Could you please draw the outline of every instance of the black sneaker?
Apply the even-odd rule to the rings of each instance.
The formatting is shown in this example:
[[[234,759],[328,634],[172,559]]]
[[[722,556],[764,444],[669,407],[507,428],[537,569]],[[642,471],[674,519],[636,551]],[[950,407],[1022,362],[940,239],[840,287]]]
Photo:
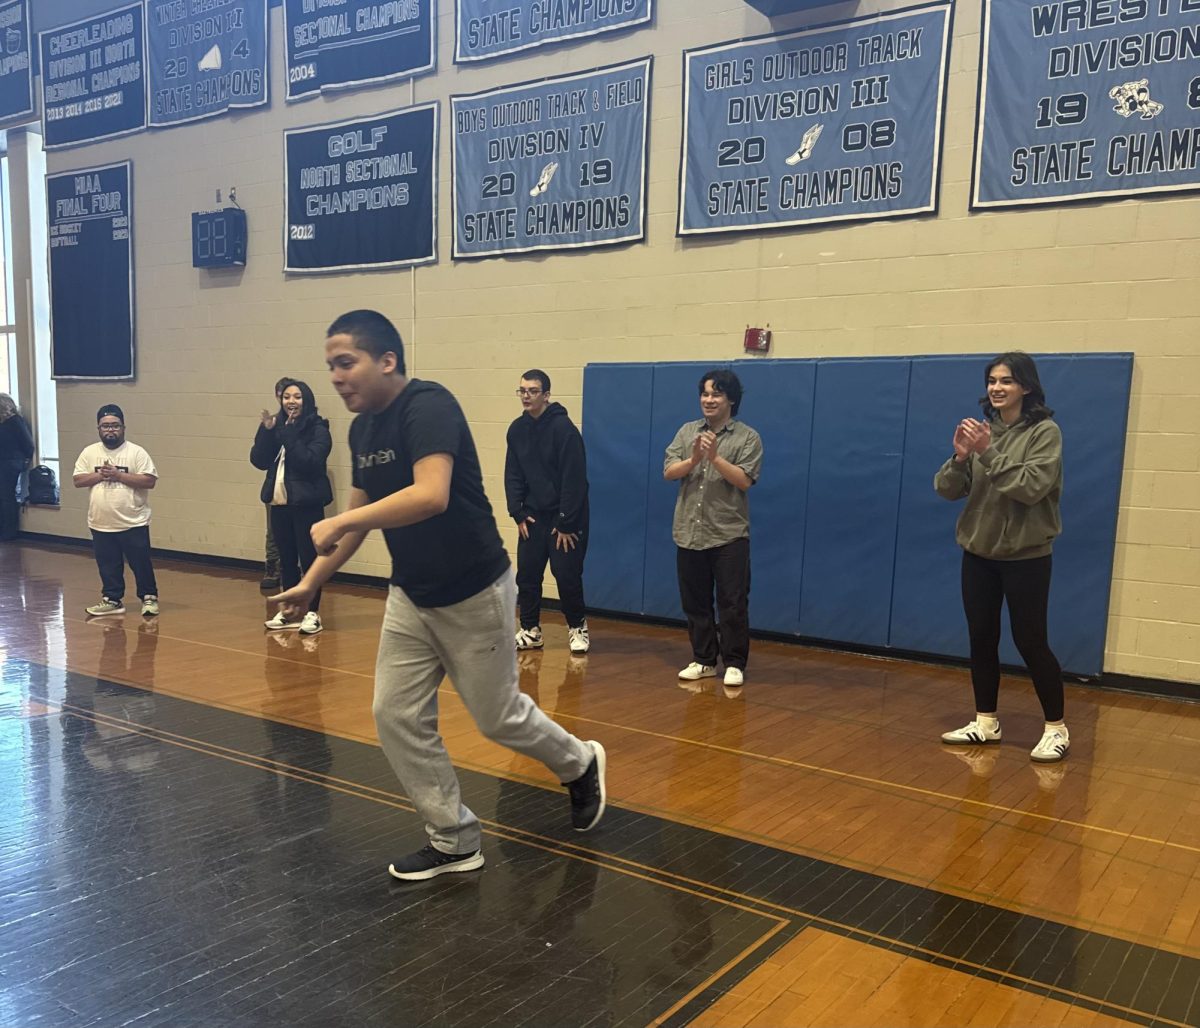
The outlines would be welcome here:
[[[585,743],[593,749],[594,756],[585,773],[575,781],[564,783],[570,794],[572,824],[576,831],[585,832],[594,827],[602,817],[606,806],[606,788],[605,784],[606,758],[605,750],[599,742],[591,741]]]
[[[449,854],[436,849],[430,843],[420,850],[404,857],[389,865],[389,874],[397,879],[413,881],[429,879],[444,873],[472,871],[482,867],[485,861],[481,849],[467,854]]]

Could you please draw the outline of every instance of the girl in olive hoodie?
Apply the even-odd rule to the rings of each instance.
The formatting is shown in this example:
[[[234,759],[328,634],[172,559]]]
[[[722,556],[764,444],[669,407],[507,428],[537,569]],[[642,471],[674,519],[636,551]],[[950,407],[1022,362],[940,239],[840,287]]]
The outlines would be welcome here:
[[[253,466],[266,472],[261,494],[262,502],[269,505],[273,535],[279,551],[281,584],[285,590],[297,584],[317,556],[310,534],[312,525],[324,518],[324,508],[332,502],[332,491],[325,467],[332,443],[327,420],[320,416],[310,387],[303,382],[288,379],[281,393],[281,408],[274,417],[263,417],[249,456]],[[323,627],[319,615],[320,595],[319,589],[300,622],[286,620],[282,610],[264,624],[272,630],[296,628],[303,634],[317,634]]]
[[[956,538],[963,550],[962,595],[969,630],[971,670],[977,716],[963,728],[943,734],[943,742],[954,744],[984,744],[1001,740],[997,709],[1000,672],[999,652],[1001,603],[1007,602],[1014,641],[1030,673],[1045,716],[1044,734],[1030,755],[1037,762],[1061,761],[1069,749],[1069,735],[1063,720],[1064,694],[1061,669],[1048,643],[1047,618],[1053,541],[1061,532],[1059,507],[1063,481],[1061,433],[1047,405],[1034,360],[1020,351],[1000,355],[988,364],[985,373],[984,420],[964,419],[956,429],[953,440],[954,454],[934,476],[935,491],[948,500],[968,500],[958,520]]]

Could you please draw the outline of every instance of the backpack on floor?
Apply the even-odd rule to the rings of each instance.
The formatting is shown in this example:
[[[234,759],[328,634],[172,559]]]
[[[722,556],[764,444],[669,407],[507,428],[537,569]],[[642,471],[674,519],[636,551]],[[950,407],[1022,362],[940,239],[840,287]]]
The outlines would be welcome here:
[[[27,496],[26,503],[34,505],[58,506],[60,501],[60,494],[55,474],[52,469],[44,465],[38,465],[27,472]]]

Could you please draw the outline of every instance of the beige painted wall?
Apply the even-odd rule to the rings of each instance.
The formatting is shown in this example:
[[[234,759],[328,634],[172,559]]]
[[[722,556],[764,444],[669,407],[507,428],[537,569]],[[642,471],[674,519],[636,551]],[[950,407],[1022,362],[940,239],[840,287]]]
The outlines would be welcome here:
[[[1200,200],[1136,200],[1027,211],[967,214],[978,57],[979,0],[957,4],[939,216],[682,244],[675,236],[682,49],[769,30],[773,24],[739,0],[659,0],[656,27],[547,53],[463,68],[453,66],[452,0],[440,0],[439,73],[408,84],[285,106],[281,10],[272,10],[274,105],[268,110],[53,154],[51,172],[131,158],[134,165],[139,379],[130,385],[64,383],[59,389],[61,452],[66,463],[94,437],[94,410],[111,399],[126,409],[130,438],[149,447],[162,476],[154,497],[154,539],[162,547],[257,559],[262,554],[261,476],[246,462],[257,414],[281,373],[307,378],[340,441],[350,423],[324,377],[320,349],[324,328],[339,312],[364,305],[391,315],[406,339],[411,372],[443,383],[458,395],[473,425],[492,502],[502,501],[503,429],[519,411],[512,390],[525,367],[542,366],[554,377],[556,398],[579,416],[583,366],[590,361],[662,359],[725,360],[737,357],[746,323],[771,323],[777,357],[993,352],[1016,346],[1037,350],[1134,350],[1137,356],[1105,669],[1200,684],[1200,437],[1193,409],[1200,398]],[[454,264],[450,260],[449,95],[655,54],[646,244],[575,254]],[[442,101],[439,264],[414,271],[284,279],[282,272],[282,129],[380,112],[433,99]],[[251,219],[250,257],[245,272],[204,273],[189,267],[189,212],[212,205],[214,189],[234,186]],[[83,495],[67,489],[61,511],[30,511],[28,530],[85,536]],[[380,539],[370,540],[350,570],[385,575],[387,554]],[[815,10],[810,21],[825,21],[875,10],[869,2]],[[350,480],[347,453],[338,445],[332,475],[343,498]],[[782,30],[802,23],[792,16],[773,23]],[[514,534],[506,518],[500,526],[511,548]]]

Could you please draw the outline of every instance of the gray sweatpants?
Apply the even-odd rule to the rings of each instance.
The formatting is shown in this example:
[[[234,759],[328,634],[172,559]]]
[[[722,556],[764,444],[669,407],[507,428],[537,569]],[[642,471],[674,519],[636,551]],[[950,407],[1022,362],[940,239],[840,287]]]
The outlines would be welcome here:
[[[518,687],[514,631],[516,589],[511,568],[488,587],[456,605],[432,608],[415,606],[398,586],[389,587],[376,668],[373,711],[383,750],[417,810],[436,849],[449,853],[471,853],[481,847],[478,818],[462,803],[458,780],[438,729],[438,685],[447,675],[480,730],[491,740],[544,763],[563,783],[582,777],[593,758],[591,749],[551,720]]]

